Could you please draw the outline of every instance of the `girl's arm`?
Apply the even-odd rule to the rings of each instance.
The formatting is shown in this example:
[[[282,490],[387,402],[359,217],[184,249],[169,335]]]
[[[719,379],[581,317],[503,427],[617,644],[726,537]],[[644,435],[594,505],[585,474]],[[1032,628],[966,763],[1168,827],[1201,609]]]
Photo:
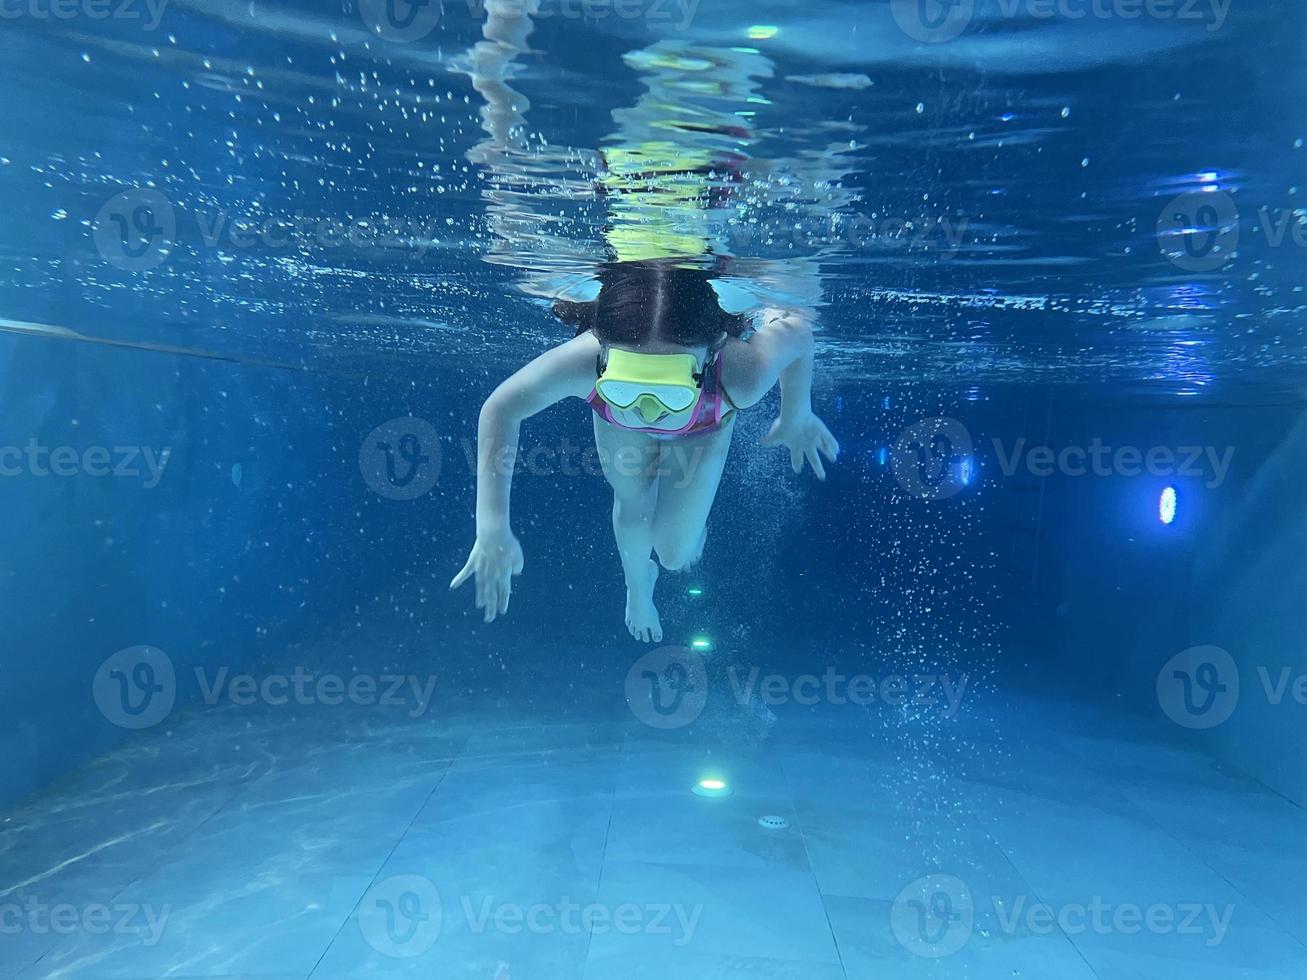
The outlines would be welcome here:
[[[746,408],[755,405],[780,381],[782,392],[782,416],[811,409],[811,389],[813,362],[813,340],[809,319],[798,313],[769,309],[760,314],[761,325],[747,343],[729,344],[730,353],[723,361],[723,383],[737,408]]]
[[[517,454],[521,422],[568,396],[586,397],[593,387],[599,345],[592,335],[584,334],[537,357],[497,387],[481,408],[478,431],[476,541],[465,566],[450,583],[451,590],[476,575],[476,605],[484,611],[487,624],[508,609],[512,575],[521,573],[523,566],[522,550],[510,527],[510,500],[513,472]]]
[[[838,444],[824,424],[812,412],[811,393],[814,362],[812,329],[807,316],[798,312],[767,309],[761,316],[762,324],[748,343],[731,343],[723,360],[723,383],[733,403],[741,409],[757,404],[779,381],[781,389],[781,413],[762,442],[766,445],[782,445],[790,449],[792,468],[801,473],[805,457],[820,480],[826,477],[821,455],[833,462],[838,455]]]

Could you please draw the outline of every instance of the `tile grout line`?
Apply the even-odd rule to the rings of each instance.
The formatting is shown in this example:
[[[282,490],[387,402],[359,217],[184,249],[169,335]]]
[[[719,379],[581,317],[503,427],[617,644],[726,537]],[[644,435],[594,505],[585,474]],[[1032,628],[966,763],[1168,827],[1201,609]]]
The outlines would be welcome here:
[[[830,916],[830,912],[826,902],[827,896],[816,877],[811,856],[803,826],[789,781],[788,770],[781,755],[776,752],[777,763],[782,775],[791,810],[794,815],[796,829],[808,863],[808,869],[821,900],[822,908],[837,957],[841,974],[848,980],[848,971],[843,959],[843,953]]]
[[[1226,884],[1251,907],[1260,912],[1284,934],[1293,943],[1307,951],[1307,944],[1259,902],[1251,898],[1244,889],[1237,885],[1185,841],[1174,833],[1153,814],[1151,810],[1137,799],[1127,784],[1118,790],[1120,798],[1131,806],[1142,818],[1196,860],[1201,865]],[[1234,767],[1239,774],[1295,808],[1301,809],[1297,804],[1268,787],[1255,777],[1239,768]],[[1079,764],[1098,775],[1104,775],[1090,766],[1089,762],[1076,750],[1064,743],[1063,747],[1068,757],[1077,760]],[[1218,761],[1209,756],[1204,756],[1209,760]]]
[[[174,851],[197,833],[247,791],[250,785],[267,775],[266,773],[242,785],[236,785],[231,795],[216,805],[212,811],[181,837],[172,849]],[[110,901],[115,900],[130,888],[149,877],[157,869],[157,865],[131,878],[111,894]],[[26,970],[35,969],[48,957],[64,945],[65,939],[61,938],[22,969]],[[66,937],[70,940],[75,937]]]
[[[1033,885],[1014,861],[1006,846],[991,832],[974,807],[969,807],[969,818],[982,833],[991,841],[1003,856],[1012,871],[1040,904],[1050,905],[1042,899]],[[1102,980],[1102,976],[1089,960],[1084,950],[1058,924],[1057,931],[1079,958],[1093,977]]]
[[[613,782],[610,799],[609,815],[605,830],[604,843],[596,885],[595,900],[598,902],[607,861],[608,848],[611,837],[611,831],[616,809],[616,791],[626,743],[626,734],[623,730],[622,738],[618,745]],[[582,971],[585,972],[585,966],[589,963],[594,934],[592,922],[590,930],[587,935],[587,945],[585,961],[582,965]]]
[[[414,825],[418,817],[443,783],[450,770],[459,759],[466,747],[468,737],[464,736],[457,752],[447,762],[435,784],[417,807],[412,817],[391,848],[378,864],[377,869],[355,903],[344,917],[340,925],[323,947],[322,952],[306,976],[305,980],[310,980],[321,966],[324,959],[357,911],[389,861]]]

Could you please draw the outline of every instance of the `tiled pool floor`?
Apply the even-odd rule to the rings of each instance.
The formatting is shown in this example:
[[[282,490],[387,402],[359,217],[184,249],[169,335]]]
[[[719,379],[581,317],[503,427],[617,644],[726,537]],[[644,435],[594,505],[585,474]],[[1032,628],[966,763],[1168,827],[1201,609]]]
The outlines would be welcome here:
[[[514,712],[470,712],[459,722],[323,708],[290,716],[268,708],[208,708],[182,714],[168,730],[146,733],[0,818],[0,974],[25,978],[408,977],[491,980],[954,977],[1007,978],[1301,977],[1307,973],[1307,819],[1297,806],[1197,754],[1153,741],[1117,720],[1029,705],[1008,731],[959,719],[916,730],[848,709],[779,714],[771,737],[705,745],[692,733],[659,733],[626,716],[552,724]],[[733,794],[709,799],[690,792],[704,775],[726,779]],[[763,828],[763,816],[781,817],[784,827]]]

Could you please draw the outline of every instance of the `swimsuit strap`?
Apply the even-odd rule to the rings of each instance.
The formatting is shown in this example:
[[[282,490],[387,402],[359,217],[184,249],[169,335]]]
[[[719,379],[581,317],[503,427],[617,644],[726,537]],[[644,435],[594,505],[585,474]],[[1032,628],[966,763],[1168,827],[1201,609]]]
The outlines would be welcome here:
[[[726,345],[724,341],[714,349],[715,353],[711,354],[712,360],[705,366],[704,371],[705,377],[711,373],[712,381],[712,392],[720,396],[729,406],[731,411],[739,411],[738,407],[723,384],[721,372],[722,348]],[[705,386],[705,393],[709,390]]]

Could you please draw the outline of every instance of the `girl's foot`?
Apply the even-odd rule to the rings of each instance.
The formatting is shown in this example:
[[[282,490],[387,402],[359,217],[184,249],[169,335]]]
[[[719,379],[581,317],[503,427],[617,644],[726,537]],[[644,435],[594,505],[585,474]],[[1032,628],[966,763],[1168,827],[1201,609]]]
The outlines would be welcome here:
[[[655,584],[659,573],[657,564],[651,559],[648,563],[648,573],[638,583],[628,580],[625,622],[633,638],[642,642],[662,642],[663,634],[659,616],[653,601]]]
[[[687,567],[693,567],[701,560],[706,546],[707,530],[706,524],[700,535],[694,555]]]

